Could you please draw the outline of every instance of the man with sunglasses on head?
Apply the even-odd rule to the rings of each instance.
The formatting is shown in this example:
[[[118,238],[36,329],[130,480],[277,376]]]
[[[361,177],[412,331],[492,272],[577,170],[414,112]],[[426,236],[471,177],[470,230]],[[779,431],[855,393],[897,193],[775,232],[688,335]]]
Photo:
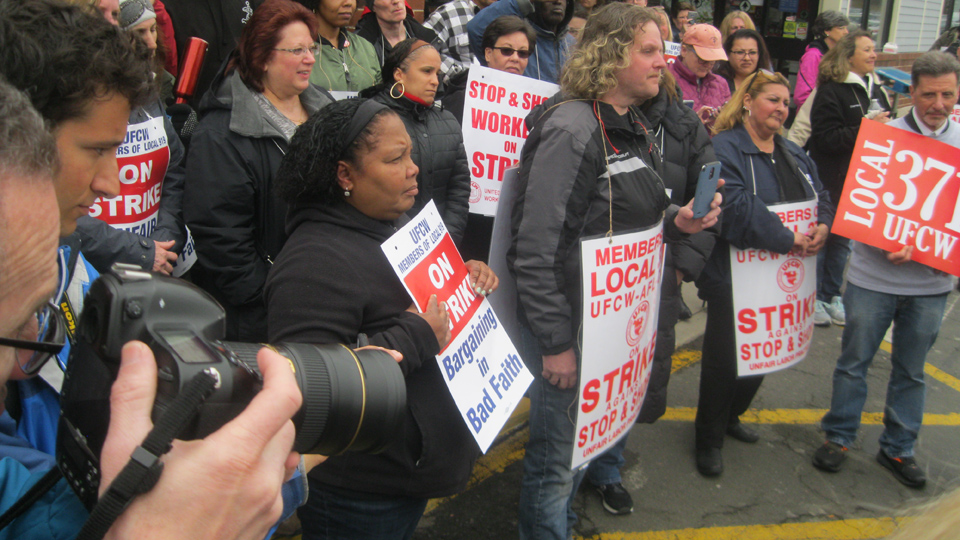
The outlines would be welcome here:
[[[0,84],[0,383],[59,366],[48,360],[69,343],[69,328],[76,323],[79,305],[65,321],[60,297],[73,269],[57,251],[57,237],[69,237],[96,197],[116,195],[118,180],[116,149],[123,142],[130,110],[147,96],[148,66],[132,54],[130,42],[115,27],[78,7],[69,7],[51,0],[0,0],[0,75],[29,94],[29,100],[5,83]],[[157,538],[263,538],[282,511],[281,482],[292,475],[298,459],[290,450],[295,432],[290,420],[302,401],[285,359],[262,350],[259,363],[265,378],[264,388],[241,415],[202,441],[176,442],[164,458],[164,471],[154,489],[134,499],[108,532],[106,538],[136,538],[149,530]],[[19,434],[11,415],[0,416],[0,538],[74,538],[87,513],[57,473],[52,455],[55,430],[46,441]],[[157,369],[150,350],[136,341],[124,347],[119,373],[111,397],[111,424],[101,457],[101,489],[108,487],[152,427],[150,415],[156,391]],[[31,412],[55,427],[59,411],[39,408],[21,394],[19,413]],[[43,393],[55,393],[52,385],[36,379]],[[24,509],[15,516],[7,511],[19,504]]]

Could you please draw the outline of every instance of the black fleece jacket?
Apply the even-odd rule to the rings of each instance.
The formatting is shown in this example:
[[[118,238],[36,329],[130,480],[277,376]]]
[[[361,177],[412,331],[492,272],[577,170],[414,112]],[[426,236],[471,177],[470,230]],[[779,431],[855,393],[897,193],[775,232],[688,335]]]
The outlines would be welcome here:
[[[400,365],[406,379],[407,411],[401,438],[378,455],[350,454],[332,457],[309,473],[311,477],[334,489],[353,493],[416,497],[442,497],[464,489],[479,451],[445,385],[435,356],[440,348],[431,327],[421,316],[405,310],[413,303],[379,246],[397,230],[392,224],[371,219],[344,202],[332,207],[301,205],[291,210],[288,222],[289,237],[268,277],[265,289],[271,342],[287,341],[317,344],[354,344],[360,332],[367,334],[371,344],[397,350],[405,357]]]

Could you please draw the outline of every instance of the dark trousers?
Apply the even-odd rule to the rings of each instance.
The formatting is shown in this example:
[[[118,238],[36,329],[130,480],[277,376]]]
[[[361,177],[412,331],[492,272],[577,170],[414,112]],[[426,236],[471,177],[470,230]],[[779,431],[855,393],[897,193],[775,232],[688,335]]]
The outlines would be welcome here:
[[[697,449],[722,448],[727,427],[739,422],[739,416],[747,410],[763,380],[763,376],[737,377],[737,360],[732,292],[728,290],[707,299],[707,321],[703,341],[698,407],[695,423]]]
[[[406,497],[358,498],[348,497],[325,489],[323,485],[310,478],[308,500],[298,511],[303,531],[302,540],[410,540],[426,507],[427,499]]]

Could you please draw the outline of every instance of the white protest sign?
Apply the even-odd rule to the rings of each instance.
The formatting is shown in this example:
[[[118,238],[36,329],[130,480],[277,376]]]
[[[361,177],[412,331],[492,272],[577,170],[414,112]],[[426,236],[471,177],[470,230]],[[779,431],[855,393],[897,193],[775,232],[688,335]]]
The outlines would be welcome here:
[[[450,319],[451,340],[437,357],[441,372],[466,424],[482,451],[486,451],[523,396],[532,378],[488,301],[473,290],[468,272],[432,200],[421,212],[382,245],[384,253],[419,308],[423,312],[432,294],[446,304]]]
[[[136,124],[129,124],[124,142],[118,147],[117,154],[120,187],[119,196],[109,199],[97,198],[90,210],[90,216],[103,220],[114,227],[143,236],[151,236],[157,225],[162,186],[169,162],[170,154],[162,117],[155,117]]]
[[[471,176],[470,212],[491,216],[495,215],[504,171],[518,162],[521,150],[528,134],[524,119],[532,108],[556,94],[559,88],[556,84],[541,81],[476,65],[470,67],[465,98],[462,126],[464,144],[470,166]]]
[[[571,464],[572,470],[593,459],[626,435],[639,413],[650,378],[655,346],[664,257],[662,222],[647,230],[581,241],[583,315],[580,387],[575,440]]]
[[[786,368],[802,360],[808,352],[813,331],[813,319],[816,297],[816,255],[802,257],[792,253],[784,255],[760,249],[739,249],[730,246],[730,259],[736,334],[738,376],[763,374]],[[777,214],[785,226],[791,230],[807,234],[817,223],[817,201],[772,205],[768,208]]]

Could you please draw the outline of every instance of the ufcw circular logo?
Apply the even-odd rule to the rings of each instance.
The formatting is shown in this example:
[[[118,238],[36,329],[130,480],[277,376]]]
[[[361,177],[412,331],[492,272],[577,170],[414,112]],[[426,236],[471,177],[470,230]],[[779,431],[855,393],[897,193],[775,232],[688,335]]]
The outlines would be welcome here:
[[[648,300],[643,300],[632,313],[628,321],[626,331],[626,341],[630,347],[634,347],[638,345],[643,334],[650,314],[650,306]]]
[[[778,270],[777,277],[777,283],[782,290],[787,293],[791,293],[798,290],[803,281],[804,275],[804,266],[801,260],[791,257],[782,264]]]
[[[478,203],[481,199],[482,192],[479,184],[475,181],[471,181],[471,191],[470,195],[469,202],[474,203]]]

